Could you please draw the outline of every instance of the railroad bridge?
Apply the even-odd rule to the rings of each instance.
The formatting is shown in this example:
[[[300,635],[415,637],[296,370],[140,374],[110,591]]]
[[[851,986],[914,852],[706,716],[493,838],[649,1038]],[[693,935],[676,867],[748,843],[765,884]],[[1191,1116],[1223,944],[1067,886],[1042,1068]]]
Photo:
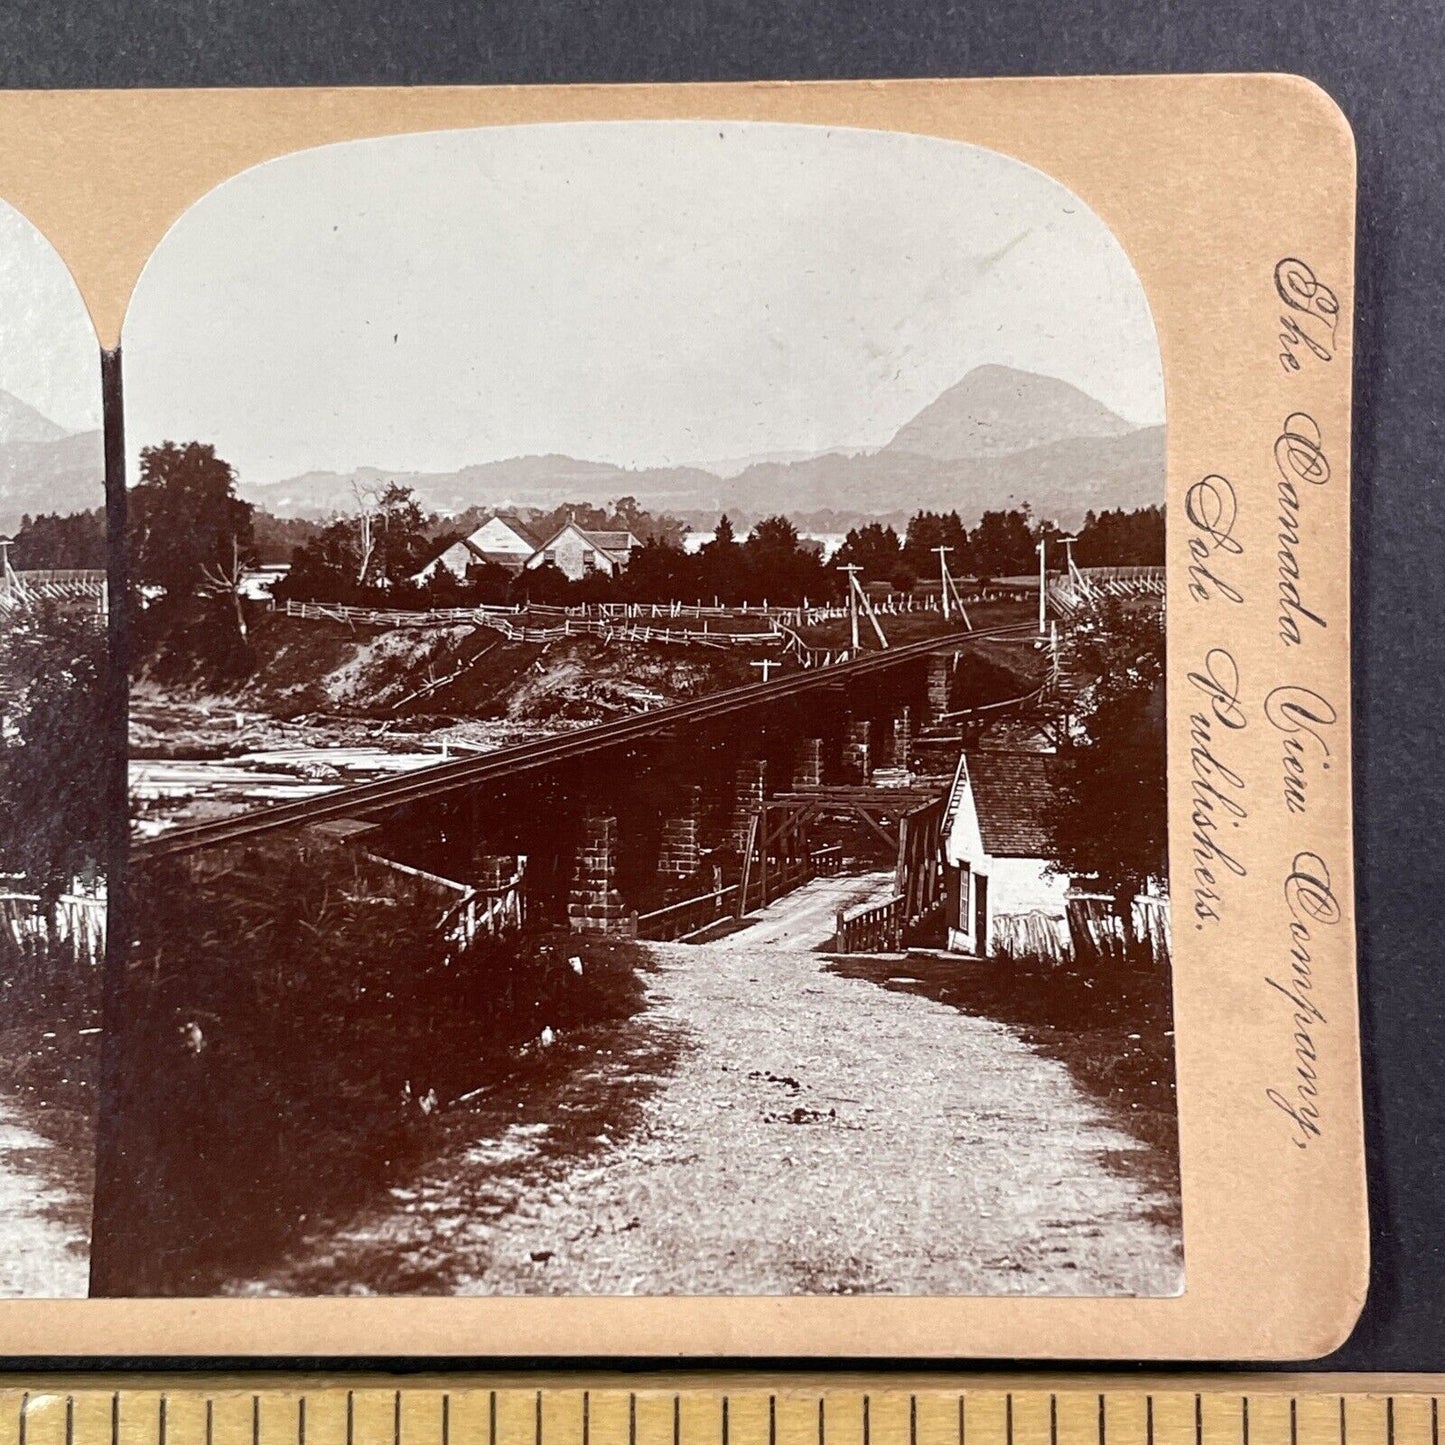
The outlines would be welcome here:
[[[755,910],[812,877],[847,865],[895,870],[898,899],[886,931],[894,942],[926,920],[941,900],[939,841],[956,748],[929,749],[929,722],[947,711],[950,678],[959,660],[985,644],[1028,643],[1038,636],[1030,624],[951,634],[871,653],[825,668],[798,672],[375,783],[171,831],[134,843],[132,859],[140,891],[151,866],[165,858],[199,861],[212,851],[263,846],[268,836],[301,830],[327,845],[362,850],[376,863],[456,898],[446,915],[460,931],[522,920],[659,939],[687,938]]]

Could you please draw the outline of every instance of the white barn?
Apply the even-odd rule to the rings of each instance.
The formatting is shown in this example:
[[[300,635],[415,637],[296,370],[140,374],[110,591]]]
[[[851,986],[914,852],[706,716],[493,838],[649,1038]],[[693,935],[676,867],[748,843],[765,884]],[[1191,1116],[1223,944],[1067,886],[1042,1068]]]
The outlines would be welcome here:
[[[526,568],[536,568],[546,564],[554,565],[568,577],[576,580],[596,572],[614,576],[627,564],[632,550],[641,546],[641,541],[629,531],[588,531],[569,521],[551,538],[539,547],[525,563]]]
[[[463,581],[470,567],[489,563],[505,567],[512,571],[520,571],[539,547],[541,539],[513,514],[496,514],[466,537],[455,542],[427,565],[418,575],[417,580],[424,582],[434,577],[439,569],[444,568]]]
[[[946,868],[948,949],[981,957],[1030,952],[1056,957],[1069,943],[1066,907],[1070,878],[1051,872],[1046,813],[1057,792],[1060,758],[1051,753],[978,750],[961,757],[948,807],[943,847]]]

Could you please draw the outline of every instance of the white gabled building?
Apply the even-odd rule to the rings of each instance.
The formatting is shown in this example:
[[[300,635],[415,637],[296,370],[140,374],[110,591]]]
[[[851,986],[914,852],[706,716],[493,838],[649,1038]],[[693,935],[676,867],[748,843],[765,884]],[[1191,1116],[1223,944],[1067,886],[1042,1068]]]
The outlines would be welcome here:
[[[417,576],[417,581],[424,582],[434,577],[439,569],[444,568],[463,581],[470,567],[486,564],[500,565],[514,572],[522,570],[540,546],[541,538],[514,514],[498,513],[466,537],[455,542],[429,563]]]
[[[1066,903],[1070,878],[1051,871],[1050,845],[1046,818],[1057,792],[1060,761],[1056,753],[978,750],[961,757],[948,807],[944,846],[948,949],[981,957],[1032,952],[1056,957],[1069,943]]]
[[[596,572],[614,577],[627,563],[632,551],[643,544],[631,531],[588,531],[569,521],[551,538],[540,546],[524,564],[530,570],[547,564],[554,565],[568,577],[576,580]]]

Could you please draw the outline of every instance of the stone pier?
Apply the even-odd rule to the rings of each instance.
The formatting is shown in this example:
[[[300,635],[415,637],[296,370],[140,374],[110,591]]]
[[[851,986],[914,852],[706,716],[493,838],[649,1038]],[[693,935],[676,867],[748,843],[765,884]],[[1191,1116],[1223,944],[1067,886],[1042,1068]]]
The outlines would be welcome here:
[[[659,875],[678,880],[690,877],[697,873],[701,862],[701,853],[699,837],[699,789],[691,788],[686,790],[684,810],[665,819],[659,852],[657,870]]]
[[[842,757],[843,767],[850,780],[867,784],[872,772],[872,725],[869,719],[850,720],[847,725]]]
[[[628,930],[629,915],[615,886],[617,839],[617,821],[615,817],[588,817],[583,824],[583,840],[578,852],[567,908],[571,930],[604,933],[622,933]]]
[[[893,720],[893,762],[896,767],[907,768],[911,759],[912,733],[911,710],[905,706],[899,716]]]
[[[821,786],[823,779],[823,740],[819,738],[806,738],[801,741],[793,766],[793,785],[794,789]]]
[[[927,689],[928,709],[931,716],[936,717],[949,711],[952,674],[952,657],[946,653],[933,653],[928,657]]]
[[[732,822],[732,834],[735,845],[740,852],[746,849],[751,817],[761,806],[766,796],[766,778],[767,764],[765,759],[753,759],[745,762],[737,769]]]

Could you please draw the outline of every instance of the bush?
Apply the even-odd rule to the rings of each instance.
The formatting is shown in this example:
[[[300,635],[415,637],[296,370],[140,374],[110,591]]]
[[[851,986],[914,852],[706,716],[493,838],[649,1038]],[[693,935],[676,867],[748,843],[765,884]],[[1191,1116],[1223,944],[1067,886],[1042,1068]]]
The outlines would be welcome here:
[[[124,999],[110,1028],[117,1080],[112,1166],[99,1185],[97,1235],[123,1242],[124,1256],[101,1259],[99,1273],[106,1293],[200,1293],[271,1262],[307,1221],[345,1212],[390,1180],[424,1146],[449,1102],[503,1076],[515,1065],[515,1050],[549,1028],[558,1036],[629,1016],[643,1001],[638,945],[554,933],[482,935],[470,943],[446,938],[439,924],[452,898],[333,844],[293,837],[151,866],[132,878],[135,927]],[[580,975],[568,960],[586,958]]]

